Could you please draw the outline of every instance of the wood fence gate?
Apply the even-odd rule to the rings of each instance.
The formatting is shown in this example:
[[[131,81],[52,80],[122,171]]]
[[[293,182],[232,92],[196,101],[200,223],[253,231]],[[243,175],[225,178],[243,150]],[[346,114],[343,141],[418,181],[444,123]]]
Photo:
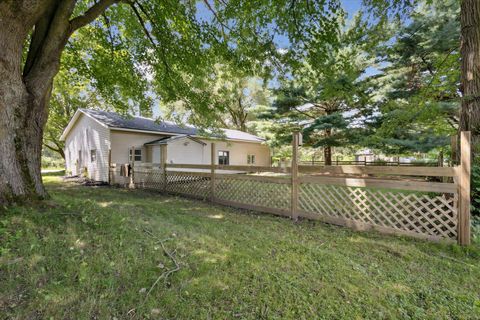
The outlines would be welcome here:
[[[457,241],[460,245],[468,245],[470,241],[470,132],[461,132],[461,160],[459,165],[454,167],[429,167],[353,166],[349,165],[331,166],[298,165],[298,152],[299,134],[294,134],[292,146],[293,150],[292,165],[288,167],[280,167],[217,165],[215,161],[215,144],[212,143],[211,165],[166,164],[166,150],[162,150],[161,164],[144,163],[140,165],[131,163],[133,168],[131,177],[120,177],[119,166],[115,164],[110,165],[110,180],[113,184],[153,190],[203,199],[229,206],[271,213],[290,217],[295,220],[301,217],[349,227],[359,230],[374,229],[384,233],[398,234],[433,240]]]

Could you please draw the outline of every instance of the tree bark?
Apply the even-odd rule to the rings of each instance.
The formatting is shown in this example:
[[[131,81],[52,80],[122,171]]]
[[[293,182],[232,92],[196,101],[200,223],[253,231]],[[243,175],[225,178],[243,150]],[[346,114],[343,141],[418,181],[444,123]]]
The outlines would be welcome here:
[[[325,146],[324,149],[324,157],[325,165],[332,165],[332,157],[331,146]],[[332,132],[331,133],[331,129],[326,129],[325,132],[326,137],[330,137]]]
[[[41,177],[41,156],[43,131],[48,115],[48,106],[53,80],[59,69],[61,53],[71,33],[68,19],[73,9],[75,1],[42,0],[17,2],[10,1],[0,2],[0,204],[26,199],[41,199],[47,196]],[[33,28],[26,62],[22,65],[22,56],[27,37]]]
[[[461,84],[462,100],[459,131],[472,131],[472,144],[474,156],[479,154],[480,130],[480,1],[476,0],[463,0],[461,4],[461,55],[462,59],[461,68]]]
[[[46,194],[39,178],[40,167],[33,164],[40,159],[34,154],[28,153],[31,151],[35,152],[34,142],[29,142],[27,137],[33,135],[27,116],[31,102],[22,76],[21,63],[23,44],[29,31],[33,26],[35,17],[31,17],[27,10],[36,8],[18,8],[18,12],[14,14],[10,3],[4,2],[0,5],[0,116],[0,203],[10,202],[16,198],[30,194],[37,194],[42,197]]]
[[[52,88],[53,79],[59,70],[61,54],[69,38],[73,32],[91,22],[108,8],[120,0],[98,0],[83,14],[70,20],[77,0],[0,0],[0,204],[26,199],[46,198],[47,194],[41,180],[41,156],[43,132],[48,116],[48,104]],[[29,43],[28,50],[24,50],[25,43]],[[25,62],[21,60],[27,51]]]

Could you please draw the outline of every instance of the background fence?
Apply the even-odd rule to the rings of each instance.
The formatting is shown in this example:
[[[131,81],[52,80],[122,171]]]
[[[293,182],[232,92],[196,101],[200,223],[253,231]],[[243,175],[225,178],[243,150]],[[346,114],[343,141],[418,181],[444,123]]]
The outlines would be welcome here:
[[[111,165],[110,182],[127,187],[148,189],[202,199],[225,205],[281,215],[290,217],[295,220],[299,217],[319,220],[360,230],[375,229],[381,232],[406,235],[433,240],[457,241],[463,245],[470,244],[470,146],[470,134],[464,131],[461,135],[461,162],[459,166],[451,167],[426,167],[354,166],[350,165],[330,166],[298,165],[298,135],[294,134],[292,166],[284,168],[278,167],[270,167],[223,165],[215,165],[213,161],[216,155],[214,142],[212,145],[212,165],[166,164],[163,159],[160,165],[146,164],[134,165],[131,177],[121,177],[119,165]]]
[[[392,161],[374,160],[376,161],[356,160],[344,160],[332,159],[331,165],[352,165],[375,166],[435,166],[433,167],[439,166],[443,166],[437,161],[424,161],[410,162]],[[300,164],[309,165],[325,165],[325,161],[321,160],[306,160],[304,161],[300,161]]]

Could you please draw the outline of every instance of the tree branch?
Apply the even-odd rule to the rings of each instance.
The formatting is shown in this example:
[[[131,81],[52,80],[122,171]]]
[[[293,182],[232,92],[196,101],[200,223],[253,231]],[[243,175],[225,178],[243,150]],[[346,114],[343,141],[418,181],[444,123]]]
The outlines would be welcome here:
[[[139,22],[144,32],[154,48],[158,46],[157,45],[154,40],[152,36],[146,27],[145,23],[139,12],[135,6],[134,3],[129,3]]]
[[[161,52],[162,61],[166,70],[167,73],[171,72],[172,70],[168,62],[167,61],[165,49],[161,44],[155,44],[155,43],[152,36],[146,27],[145,23],[140,13],[135,6],[136,3],[140,9],[143,13],[150,21],[153,27],[159,29],[156,25],[155,22],[150,16],[147,11],[142,5],[140,2],[134,1],[129,3],[138,19],[140,24],[141,24],[142,28],[152,44],[153,48],[158,52],[158,48],[160,48]]]
[[[229,29],[230,31],[230,28],[224,24],[217,14],[217,13],[212,7],[208,1],[209,0],[205,0],[202,2],[204,2],[207,7],[207,8],[214,16],[219,23],[221,27],[222,33],[224,40],[225,41],[226,41],[226,37],[225,28]]]
[[[70,24],[72,32],[90,23],[94,20],[100,15],[109,7],[114,4],[123,1],[121,0],[101,0],[95,4],[87,10],[84,14],[77,17],[71,20],[70,19]]]
[[[47,143],[44,142],[43,145],[49,149],[55,152],[56,152],[61,155],[61,156],[65,161],[65,154],[63,149],[57,145],[57,148],[56,148],[52,146]],[[50,141],[54,143],[56,142]]]
[[[40,50],[48,33],[52,18],[56,10],[56,6],[49,6],[46,11],[38,21],[35,25],[35,28],[31,39],[27,56],[26,61],[24,65],[23,72],[24,75],[28,74],[33,65],[38,53]]]

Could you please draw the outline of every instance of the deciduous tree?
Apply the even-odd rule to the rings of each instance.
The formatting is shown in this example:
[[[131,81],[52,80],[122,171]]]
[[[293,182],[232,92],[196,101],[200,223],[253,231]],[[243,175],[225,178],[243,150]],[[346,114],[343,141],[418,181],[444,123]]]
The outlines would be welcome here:
[[[48,114],[48,107],[54,78],[61,67],[62,54],[66,48],[77,50],[83,61],[76,69],[91,78],[91,85],[103,98],[128,102],[118,107],[127,107],[132,102],[144,109],[151,107],[147,92],[152,91],[166,101],[180,99],[198,112],[208,113],[208,97],[202,94],[202,87],[218,57],[233,61],[242,68],[256,67],[262,73],[269,73],[276,59],[273,54],[275,34],[287,35],[294,48],[305,48],[311,28],[321,24],[323,34],[328,35],[336,23],[333,17],[340,4],[335,0],[325,2],[274,0],[250,1],[187,1],[101,0],[1,0],[0,5],[0,203],[22,198],[46,197],[40,174],[40,160],[44,128]],[[198,11],[201,5],[208,14],[200,15]],[[293,56],[302,55],[302,50],[293,50]]]

